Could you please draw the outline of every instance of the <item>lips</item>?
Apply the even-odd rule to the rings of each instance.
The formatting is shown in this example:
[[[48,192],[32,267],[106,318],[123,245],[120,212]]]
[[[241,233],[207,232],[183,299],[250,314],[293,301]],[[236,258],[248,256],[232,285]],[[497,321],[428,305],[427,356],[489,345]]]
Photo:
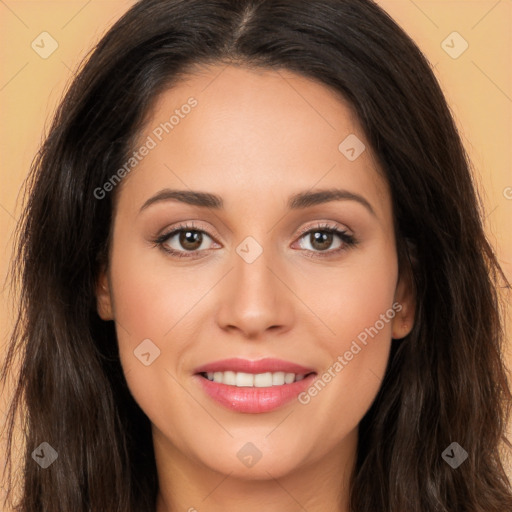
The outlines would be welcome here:
[[[194,377],[202,390],[211,398],[223,406],[236,412],[249,413],[261,413],[268,412],[281,407],[290,402],[309,386],[316,377],[316,372],[311,368],[287,361],[271,358],[267,358],[254,361],[238,358],[232,358],[209,363],[196,368]]]
[[[231,358],[213,362],[200,366],[193,371],[197,374],[212,372],[223,372],[227,371],[259,374],[269,372],[281,372],[305,375],[315,372],[314,368],[310,368],[291,362],[273,358],[266,358],[254,361],[240,358]]]

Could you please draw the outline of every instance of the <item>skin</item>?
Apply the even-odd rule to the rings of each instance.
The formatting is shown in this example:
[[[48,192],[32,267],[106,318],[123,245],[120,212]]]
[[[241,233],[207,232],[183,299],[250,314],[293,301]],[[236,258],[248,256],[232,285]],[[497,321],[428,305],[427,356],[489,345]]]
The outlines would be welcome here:
[[[234,510],[255,511],[347,511],[349,478],[355,463],[358,425],[379,391],[393,339],[407,336],[413,325],[414,300],[408,281],[399,277],[390,194],[358,122],[348,103],[323,85],[288,71],[251,70],[242,67],[218,65],[198,69],[186,79],[160,95],[149,113],[138,144],[152,136],[158,143],[124,179],[118,190],[108,268],[98,278],[98,312],[103,319],[116,321],[121,362],[131,393],[151,421],[160,487],[157,512],[200,510],[215,512]],[[280,409],[260,414],[237,413],[220,405],[203,392],[193,377],[195,367],[206,363],[235,356],[253,359],[275,357],[311,367],[320,375],[348,350],[360,332],[373,325],[397,301],[402,308],[306,406],[294,400]],[[151,241],[182,222],[191,222],[206,233],[193,258],[175,258]],[[355,200],[333,201],[294,211],[285,204],[292,193],[337,187],[365,197],[375,214]],[[146,201],[165,188],[209,192],[223,197],[223,210],[188,205],[174,200],[158,201],[140,211]],[[326,222],[352,234],[360,243],[337,253],[333,252],[344,243],[335,235],[323,248],[299,231]],[[192,96],[199,102],[160,142],[151,134]],[[350,134],[355,134],[367,147],[355,161],[350,162],[337,146]],[[248,235],[254,238],[264,251],[254,262],[248,264],[235,250]],[[133,355],[137,345],[149,337],[161,354],[147,367]],[[261,459],[251,468],[241,463],[236,453],[250,441],[261,451]],[[176,234],[167,244],[178,251],[187,252]]]

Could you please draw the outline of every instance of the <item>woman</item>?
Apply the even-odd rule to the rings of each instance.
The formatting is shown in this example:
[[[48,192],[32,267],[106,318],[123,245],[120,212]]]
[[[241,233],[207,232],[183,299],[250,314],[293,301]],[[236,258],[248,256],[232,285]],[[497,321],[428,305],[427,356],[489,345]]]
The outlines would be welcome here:
[[[20,311],[3,377],[18,353],[23,359],[10,419],[25,405],[24,430],[27,441],[20,512],[55,511],[295,510],[355,512],[502,511],[512,509],[512,491],[500,459],[511,399],[502,357],[503,336],[497,287],[508,283],[485,236],[468,161],[445,100],[425,58],[407,35],[374,2],[357,0],[273,1],[254,0],[178,1],[149,0],[137,3],[104,37],[70,87],[32,170],[27,207],[18,232],[17,274],[21,291]]]

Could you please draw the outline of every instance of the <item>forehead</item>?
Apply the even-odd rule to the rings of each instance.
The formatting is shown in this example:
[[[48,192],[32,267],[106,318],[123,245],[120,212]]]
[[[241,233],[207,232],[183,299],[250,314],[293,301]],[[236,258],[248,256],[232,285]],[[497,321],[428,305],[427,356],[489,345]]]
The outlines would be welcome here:
[[[389,200],[386,183],[379,172],[374,156],[351,105],[340,95],[327,86],[287,70],[251,69],[230,65],[209,65],[195,68],[193,72],[183,76],[179,82],[159,95],[148,112],[134,149],[147,144],[151,148],[130,173],[127,180],[131,204],[144,202],[144,198],[163,187],[202,190],[225,196],[228,207],[232,198],[253,198],[260,194],[271,197],[311,188],[346,187],[364,191],[385,209]],[[355,160],[347,158],[347,145],[363,151]]]

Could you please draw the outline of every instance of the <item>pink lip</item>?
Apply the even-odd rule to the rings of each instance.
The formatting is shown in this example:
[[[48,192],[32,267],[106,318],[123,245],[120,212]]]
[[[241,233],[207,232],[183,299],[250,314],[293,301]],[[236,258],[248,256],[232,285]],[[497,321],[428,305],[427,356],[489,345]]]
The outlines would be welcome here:
[[[229,371],[251,373],[256,374],[270,372],[278,372],[293,373],[301,375],[305,375],[315,371],[314,369],[305,367],[291,362],[273,358],[266,358],[254,361],[240,358],[232,358],[228,359],[220,360],[203,365],[195,369],[193,373],[203,373],[221,371]]]
[[[196,368],[194,377],[205,392],[213,399],[222,405],[237,412],[248,413],[264,413],[278,408],[288,403],[309,387],[316,376],[314,369],[287,361],[271,358],[266,358],[254,361],[240,358],[230,358],[209,363]],[[301,380],[290,384],[284,384],[280,386],[258,387],[240,387],[212,382],[200,374],[217,371],[225,371],[242,372],[256,374],[270,372],[278,372],[293,373],[306,376]]]
[[[316,374],[312,373],[301,380],[290,384],[285,384],[280,386],[262,387],[239,387],[223,384],[213,382],[198,374],[193,376],[205,392],[213,399],[225,407],[237,412],[246,413],[261,413],[268,412],[283,406],[291,401],[311,385],[313,380],[316,378]]]

